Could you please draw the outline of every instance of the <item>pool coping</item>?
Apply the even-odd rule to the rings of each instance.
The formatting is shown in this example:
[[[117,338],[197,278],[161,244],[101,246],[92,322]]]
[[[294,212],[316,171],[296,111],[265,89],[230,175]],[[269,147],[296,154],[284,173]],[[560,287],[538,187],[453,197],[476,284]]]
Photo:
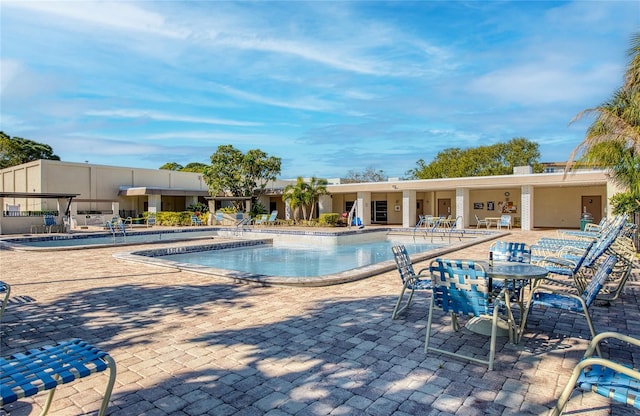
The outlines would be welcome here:
[[[187,235],[190,233],[211,231],[214,232],[221,230],[219,227],[202,227],[194,229],[163,229],[135,231],[126,234],[127,236],[163,234],[179,234],[185,237],[168,240],[161,240],[142,242],[120,242],[116,243],[57,246],[46,247],[42,246],[28,246],[20,243],[21,241],[26,242],[31,242],[55,240],[76,240],[109,237],[113,235],[108,232],[70,233],[35,235],[27,235],[19,237],[9,237],[0,239],[0,249],[14,250],[19,251],[33,251],[40,252],[77,250],[121,247],[138,245],[157,244],[203,240],[207,240],[218,237],[216,235],[192,237]],[[119,232],[115,237],[123,237]]]
[[[203,245],[182,246],[114,253],[113,257],[122,261],[136,262],[159,267],[169,268],[228,279],[234,283],[263,286],[284,286],[311,287],[328,286],[356,281],[396,269],[396,265],[393,259],[371,265],[356,268],[333,274],[309,277],[303,276],[296,277],[284,276],[264,275],[198,265],[163,259],[160,256],[164,255],[239,247],[256,246],[264,244],[269,244],[273,241],[272,237],[262,239],[242,239],[221,241]],[[445,247],[411,255],[412,263],[420,262],[439,257],[451,252],[484,242],[492,240],[508,234],[508,232],[496,232],[486,233],[475,233],[478,237],[465,241],[461,239],[458,243],[451,243]],[[379,229],[377,231],[398,231],[402,229]],[[271,229],[271,233],[278,233]],[[288,233],[294,233],[291,229]],[[153,257],[154,254],[160,257]],[[310,235],[307,231],[305,235]],[[306,232],[298,232],[302,234]]]

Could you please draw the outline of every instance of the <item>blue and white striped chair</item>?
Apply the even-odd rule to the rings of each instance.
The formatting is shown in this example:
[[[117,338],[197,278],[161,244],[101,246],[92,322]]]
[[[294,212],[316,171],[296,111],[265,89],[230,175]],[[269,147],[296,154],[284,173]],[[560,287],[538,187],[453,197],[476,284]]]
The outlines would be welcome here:
[[[640,351],[640,339],[614,332],[604,332],[593,338],[582,359],[575,367],[569,380],[562,392],[555,407],[551,412],[551,416],[557,416],[561,415],[573,391],[577,387],[586,392],[591,391],[617,402],[631,406],[640,411],[640,371],[627,364],[623,364],[612,359],[602,358],[600,354],[594,357],[594,352],[598,350],[597,345],[605,339],[616,339],[630,345],[636,351]],[[606,341],[611,347],[613,341]]]
[[[431,351],[459,358],[463,358],[478,363],[488,365],[489,370],[493,370],[497,332],[499,320],[499,312],[503,310],[507,312],[507,322],[511,325],[514,321],[510,308],[504,303],[504,294],[500,293],[497,297],[492,295],[490,285],[485,270],[480,263],[469,260],[458,260],[436,259],[431,264],[429,268],[432,280],[432,295],[427,326],[425,346],[425,354]],[[459,329],[458,320],[458,315],[474,317],[489,317],[491,321],[491,335],[489,356],[486,360],[453,351],[430,347],[430,342],[434,312],[436,309],[450,313],[454,332]]]
[[[398,315],[406,310],[410,305],[415,291],[425,291],[431,289],[431,280],[430,275],[422,273],[429,270],[426,268],[420,270],[416,275],[408,253],[404,245],[392,246],[392,250],[397,267],[398,272],[402,282],[403,286],[392,315],[392,319],[397,319]],[[402,301],[406,290],[410,290],[409,298],[405,306],[401,307]]]
[[[43,391],[50,391],[41,414],[45,415],[49,409],[57,386],[68,383],[95,373],[110,370],[109,378],[98,415],[103,416],[107,409],[111,394],[116,378],[116,365],[114,360],[106,353],[82,340],[74,339],[53,345],[49,345],[29,350],[25,353],[16,354],[7,358],[0,358],[0,408],[6,405],[17,401],[22,398],[33,396]]]

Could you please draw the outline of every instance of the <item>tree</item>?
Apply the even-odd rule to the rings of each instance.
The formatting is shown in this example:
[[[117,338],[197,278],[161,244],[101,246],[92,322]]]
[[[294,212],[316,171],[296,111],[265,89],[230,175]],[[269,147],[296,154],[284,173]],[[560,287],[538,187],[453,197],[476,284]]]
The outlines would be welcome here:
[[[310,221],[313,219],[316,203],[321,195],[327,194],[326,187],[328,183],[326,179],[320,179],[313,177],[307,183],[302,177],[298,177],[295,184],[290,184],[285,187],[283,191],[283,201],[289,204],[294,213],[294,220],[299,219],[299,210],[302,209],[303,213],[303,219],[307,219]],[[310,214],[307,216],[307,211]]]
[[[193,162],[186,164],[182,169],[181,167],[180,171],[187,172],[204,173],[207,168],[207,165],[203,163]]]
[[[42,159],[49,160],[60,160],[60,157],[54,154],[52,149],[49,145],[18,137],[10,137],[0,130],[0,169],[18,165],[29,162]]]
[[[574,122],[587,115],[594,115],[596,119],[587,130],[585,138],[571,153],[568,159],[565,174],[574,166],[576,155],[582,155],[578,162],[594,163],[600,166],[608,168],[615,181],[626,188],[629,194],[621,196],[616,200],[623,201],[636,200],[635,206],[624,202],[624,206],[636,208],[627,213],[640,212],[640,141],[640,32],[631,37],[631,46],[628,52],[630,59],[624,79],[623,86],[616,90],[611,98],[599,106],[582,111],[570,122]],[[612,198],[612,202],[617,201]]]
[[[439,152],[434,160],[428,164],[422,158],[417,161],[417,167],[406,172],[409,177],[415,179],[424,179],[504,175],[512,174],[515,166],[532,166],[535,172],[542,172],[542,166],[539,162],[540,153],[538,144],[523,138],[514,138],[507,142],[467,149],[449,148]]]
[[[309,186],[302,177],[298,177],[296,183],[285,186],[282,198],[285,203],[288,203],[289,207],[293,210],[294,220],[297,221],[299,217],[299,209],[301,208],[303,212],[303,218],[306,218],[306,206],[308,199],[308,188]]]
[[[158,169],[163,170],[179,171],[183,169],[183,166],[175,162],[167,162]]]
[[[215,153],[211,155],[211,165],[206,167],[203,173],[205,181],[212,196],[221,195],[245,197],[250,197],[254,200],[265,193],[267,182],[275,180],[281,171],[281,158],[270,156],[258,149],[250,150],[245,154],[231,145],[220,145]],[[242,209],[239,203],[234,203],[237,209]]]
[[[311,220],[313,219],[314,215],[315,206],[320,196],[328,194],[327,187],[328,183],[326,179],[312,177],[309,183],[308,191],[309,195],[308,199],[310,203],[310,213],[308,219]]]
[[[347,173],[347,177],[344,179],[344,183],[352,183],[375,182],[380,182],[387,181],[388,177],[383,170],[377,170],[373,167],[367,167],[364,171],[360,172],[355,171],[351,170]]]

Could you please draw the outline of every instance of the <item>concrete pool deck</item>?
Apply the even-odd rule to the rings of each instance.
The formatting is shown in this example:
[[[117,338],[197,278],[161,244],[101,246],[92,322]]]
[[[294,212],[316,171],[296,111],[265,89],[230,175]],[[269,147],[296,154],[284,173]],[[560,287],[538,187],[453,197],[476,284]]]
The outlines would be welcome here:
[[[0,330],[2,357],[67,338],[80,337],[110,353],[118,364],[118,375],[109,410],[110,415],[482,415],[543,415],[553,406],[572,369],[585,350],[589,333],[583,317],[533,311],[528,329],[519,345],[510,345],[505,338],[499,338],[494,372],[480,365],[435,354],[423,354],[428,300],[419,294],[408,313],[395,321],[390,317],[401,285],[396,271],[357,281],[329,287],[264,287],[234,284],[224,279],[113,259],[122,247],[57,252],[25,252],[0,250],[1,279],[12,285],[12,294]],[[640,338],[640,287],[637,268],[623,295],[609,307],[595,306],[591,309],[596,330],[617,330]],[[61,415],[96,414],[107,375],[102,373],[58,388],[50,414]],[[572,397],[567,414],[608,415],[637,414],[632,410],[592,394]],[[39,414],[47,394],[42,394],[4,407],[13,416]],[[490,241],[452,253],[446,257],[485,259]],[[515,231],[501,240],[533,242],[556,231]],[[454,339],[448,319],[441,315],[438,338]],[[471,333],[463,336],[470,342],[489,339]],[[417,270],[429,263],[417,263]]]

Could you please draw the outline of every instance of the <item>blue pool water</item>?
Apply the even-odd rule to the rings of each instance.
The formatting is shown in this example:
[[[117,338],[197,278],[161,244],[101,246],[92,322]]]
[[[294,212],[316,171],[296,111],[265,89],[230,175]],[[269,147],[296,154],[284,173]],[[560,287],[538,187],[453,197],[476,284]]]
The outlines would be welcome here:
[[[428,251],[443,247],[443,244],[432,244],[407,239],[403,240],[389,240],[340,245],[317,245],[283,244],[249,247],[231,248],[220,250],[202,251],[176,254],[162,255],[161,259],[184,264],[189,264],[236,271],[252,274],[261,275],[291,277],[304,277],[329,275],[367,266],[393,259],[391,247],[396,244],[404,244],[410,254]]]

